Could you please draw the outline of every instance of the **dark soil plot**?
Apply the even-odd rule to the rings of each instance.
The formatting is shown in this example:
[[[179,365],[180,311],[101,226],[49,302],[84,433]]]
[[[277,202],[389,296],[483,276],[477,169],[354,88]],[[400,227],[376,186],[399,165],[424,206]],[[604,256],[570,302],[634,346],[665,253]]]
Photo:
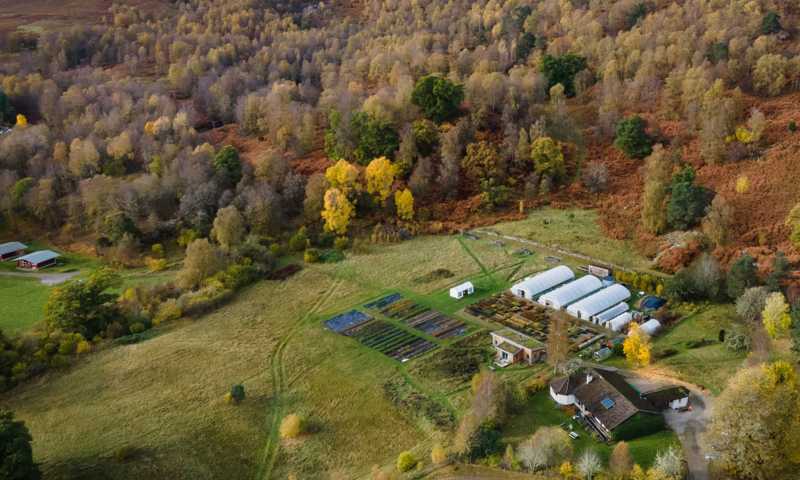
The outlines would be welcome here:
[[[404,323],[415,329],[440,339],[450,338],[463,335],[467,332],[467,327],[465,323],[459,320],[452,318],[433,310],[428,310],[413,317],[406,319]]]
[[[380,312],[387,317],[397,320],[404,320],[429,310],[427,308],[407,299],[401,299],[381,309]]]
[[[368,309],[377,310],[381,310],[390,305],[402,299],[402,295],[399,293],[393,293],[370,303],[363,305]]]
[[[411,359],[435,348],[435,344],[384,321],[376,320],[370,320],[347,331],[346,335],[353,337],[362,344],[399,361],[405,361]]]
[[[355,310],[351,310],[351,311],[338,315],[326,321],[325,322],[326,327],[337,333],[348,334],[345,332],[371,320],[370,316],[362,312]]]

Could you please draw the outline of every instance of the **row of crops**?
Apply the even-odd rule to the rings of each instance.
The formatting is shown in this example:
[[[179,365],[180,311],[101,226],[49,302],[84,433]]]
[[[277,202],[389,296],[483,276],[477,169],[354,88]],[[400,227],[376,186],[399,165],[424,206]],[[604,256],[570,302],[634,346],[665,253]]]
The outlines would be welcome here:
[[[356,339],[362,344],[399,361],[404,362],[436,348],[436,344],[413,334],[387,322],[379,320],[371,320],[347,331],[346,335]]]
[[[409,326],[419,331],[440,339],[445,339],[464,335],[467,331],[467,325],[463,322],[431,309],[405,298],[400,293],[393,293],[365,305],[366,308],[377,311],[389,318],[400,321]]]

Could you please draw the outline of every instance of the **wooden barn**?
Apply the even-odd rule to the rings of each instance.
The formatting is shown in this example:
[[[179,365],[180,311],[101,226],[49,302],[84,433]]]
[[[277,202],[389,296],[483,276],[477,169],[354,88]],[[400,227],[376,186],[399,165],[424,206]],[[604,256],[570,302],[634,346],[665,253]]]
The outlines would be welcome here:
[[[3,261],[13,259],[25,254],[27,247],[25,244],[15,241],[0,244],[0,261]]]
[[[58,253],[48,250],[40,250],[16,259],[17,264],[17,268],[28,270],[38,270],[56,264],[57,260],[60,256]]]

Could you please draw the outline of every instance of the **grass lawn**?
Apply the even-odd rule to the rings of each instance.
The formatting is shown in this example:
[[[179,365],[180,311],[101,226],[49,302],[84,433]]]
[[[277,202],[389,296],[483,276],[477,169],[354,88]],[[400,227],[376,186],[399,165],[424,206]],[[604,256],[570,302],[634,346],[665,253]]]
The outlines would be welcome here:
[[[36,279],[14,278],[0,276],[0,330],[8,334],[16,333],[27,329],[43,319],[44,306],[50,291],[50,287],[43,285]]]
[[[500,233],[526,238],[554,247],[559,247],[594,257],[633,269],[648,270],[650,261],[636,252],[631,242],[611,239],[604,236],[597,222],[597,214],[594,210],[541,208],[531,213],[526,220],[499,224],[490,228]]]
[[[550,397],[549,391],[545,389],[533,395],[524,409],[509,421],[503,433],[503,439],[504,443],[518,444],[534,433],[540,426],[557,426],[564,422],[572,422],[567,410],[559,408]],[[627,442],[630,448],[631,454],[635,462],[645,467],[649,467],[658,451],[666,448],[670,445],[678,442],[677,436],[669,429],[661,432],[632,440]],[[575,423],[575,430],[581,436],[573,442],[574,452],[576,459],[585,449],[594,449],[600,456],[606,463],[615,445],[600,442],[593,439],[584,428]]]
[[[654,367],[667,369],[675,376],[684,380],[705,387],[716,395],[723,389],[727,381],[741,366],[747,354],[731,351],[718,341],[719,330],[723,329],[730,332],[742,327],[738,325],[734,305],[711,305],[698,313],[688,316],[667,332],[654,340],[654,350],[660,350],[671,348],[677,351],[675,355],[656,361]],[[696,341],[703,339],[713,340],[709,345],[692,349],[687,345],[687,341]]]

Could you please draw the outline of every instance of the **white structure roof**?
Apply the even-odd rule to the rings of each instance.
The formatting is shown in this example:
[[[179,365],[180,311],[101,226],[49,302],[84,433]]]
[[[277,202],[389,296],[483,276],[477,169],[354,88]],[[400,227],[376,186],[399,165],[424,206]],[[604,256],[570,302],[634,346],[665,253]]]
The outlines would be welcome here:
[[[460,298],[460,292],[466,291],[470,293],[474,292],[474,287],[473,282],[467,281],[450,289],[450,296],[456,298]]]
[[[514,285],[511,290],[515,295],[532,300],[538,295],[556,286],[573,279],[575,276],[572,270],[566,266],[562,265],[550,269],[533,276],[525,278],[524,280]]]
[[[539,303],[546,306],[550,306],[556,309],[562,309],[567,305],[601,288],[603,283],[597,277],[590,275],[586,275],[582,277],[558,288],[539,297]]]
[[[620,315],[619,315],[608,322],[607,327],[611,329],[612,331],[617,332],[621,331],[622,329],[632,321],[632,315],[630,312],[626,312]]]
[[[54,259],[60,257],[61,255],[57,253],[50,250],[40,250],[18,258],[17,261],[26,261],[31,263],[36,264]]]
[[[595,315],[593,319],[595,323],[602,324],[611,320],[621,314],[629,310],[629,306],[626,302],[621,302],[613,307],[600,313]]]
[[[599,291],[571,305],[567,308],[567,312],[580,319],[588,319],[620,302],[627,300],[631,295],[630,290],[619,284],[614,284]]]
[[[651,319],[644,323],[640,326],[640,330],[647,334],[652,336],[660,330],[661,324],[657,319]]]
[[[25,244],[16,241],[9,242],[0,244],[0,255],[5,255],[23,250],[27,248]]]

